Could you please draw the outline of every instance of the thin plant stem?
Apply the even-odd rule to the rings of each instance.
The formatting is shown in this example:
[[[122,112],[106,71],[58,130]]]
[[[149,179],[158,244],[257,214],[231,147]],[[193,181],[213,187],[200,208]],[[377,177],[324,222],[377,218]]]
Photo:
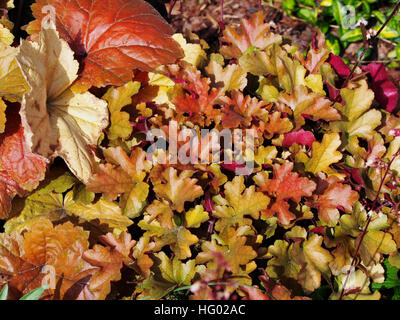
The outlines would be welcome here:
[[[365,46],[361,54],[357,60],[350,73],[346,78],[342,86],[342,88],[346,87],[348,83],[351,79],[356,69],[360,64],[365,54],[369,47],[370,46]],[[370,42],[371,43],[373,43],[377,38],[381,32],[388,23],[393,17],[396,13],[400,7],[400,2],[397,3],[397,4],[390,15],[374,36],[371,37]]]
[[[339,299],[341,301],[343,297],[345,292],[345,288],[349,279],[350,275],[353,271],[353,268],[357,259],[358,254],[361,247],[362,242],[368,229],[370,223],[372,219],[372,215],[369,215],[367,221],[367,222],[361,234],[361,236],[355,252],[348,272],[344,282],[343,285]],[[371,211],[374,211],[376,209],[380,193],[382,188],[384,184],[384,182],[390,170],[390,168],[393,162],[397,157],[400,153],[396,153],[392,158],[388,164],[384,175],[380,182],[376,197],[375,198],[371,207]]]
[[[223,14],[224,0],[220,0],[220,24],[223,25]]]

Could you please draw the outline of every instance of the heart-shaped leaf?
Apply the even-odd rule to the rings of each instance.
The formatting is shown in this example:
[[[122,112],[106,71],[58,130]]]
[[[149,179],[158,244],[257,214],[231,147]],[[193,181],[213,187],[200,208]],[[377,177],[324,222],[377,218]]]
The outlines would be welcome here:
[[[41,24],[46,21],[46,11],[42,12],[43,7],[50,4],[54,9],[57,30],[61,38],[66,40],[84,66],[80,74],[81,84],[85,87],[95,86],[100,87],[108,85],[122,85],[132,79],[134,68],[146,71],[152,71],[160,65],[173,63],[184,55],[178,43],[172,39],[173,30],[151,5],[142,0],[87,0],[83,1],[69,0],[39,0],[32,7],[33,14],[37,19],[29,24],[27,30],[32,36],[40,31]]]

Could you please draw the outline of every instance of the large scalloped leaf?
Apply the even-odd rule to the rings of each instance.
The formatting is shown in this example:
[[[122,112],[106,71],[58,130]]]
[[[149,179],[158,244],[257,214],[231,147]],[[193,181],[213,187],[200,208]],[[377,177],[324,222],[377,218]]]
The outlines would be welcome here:
[[[45,17],[42,8],[46,5],[53,5],[55,12],[57,29],[60,33],[61,38],[67,41],[75,53],[82,59],[83,69],[80,74],[81,84],[87,87],[93,85],[99,87],[110,85],[121,85],[131,80],[133,75],[133,69],[140,69],[146,71],[152,71],[160,65],[175,63],[178,58],[183,57],[183,52],[178,43],[172,39],[173,30],[151,5],[142,0],[39,0],[32,7],[33,13],[37,19],[28,26],[27,31],[31,34],[39,33],[40,25]]]
[[[31,87],[31,91],[23,96],[21,107],[21,115],[24,132],[28,145],[32,151],[46,157],[61,156],[76,176],[86,183],[91,173],[94,163],[94,156],[89,144],[96,145],[102,131],[108,124],[108,114],[106,102],[87,92],[81,94],[75,93],[69,88],[77,76],[79,65],[74,59],[72,51],[64,40],[60,39],[53,26],[42,30],[39,35],[39,42],[23,41],[17,59],[27,80]]]
[[[70,222],[65,223],[54,227],[50,221],[42,218],[33,227],[31,231],[27,232],[22,236],[18,233],[14,233],[10,235],[5,234],[1,234],[0,239],[0,270],[1,274],[6,275],[9,280],[8,284],[13,290],[14,294],[25,294],[41,285],[44,278],[50,276],[50,281],[59,282],[59,278],[63,278],[59,288],[59,296],[62,298],[73,284],[86,276],[90,275],[92,267],[82,259],[82,255],[88,248],[88,232],[83,230],[81,227],[76,227]],[[93,293],[86,286],[80,289],[78,298],[82,299],[95,298]],[[48,288],[45,295],[52,297],[55,292],[54,288]],[[47,273],[44,269],[51,270]]]

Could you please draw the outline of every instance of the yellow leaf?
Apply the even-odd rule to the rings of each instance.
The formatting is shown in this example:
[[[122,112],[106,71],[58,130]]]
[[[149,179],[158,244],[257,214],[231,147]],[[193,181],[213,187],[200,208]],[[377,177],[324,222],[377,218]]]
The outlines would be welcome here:
[[[221,88],[221,94],[234,90],[242,90],[246,87],[247,83],[246,73],[239,65],[235,64],[230,64],[225,67],[217,62],[214,57],[205,69],[209,77],[213,79],[216,87]]]
[[[261,88],[261,96],[264,101],[268,103],[275,102],[277,102],[279,97],[279,93],[278,89],[274,86],[270,85],[263,85]]]
[[[14,1],[15,0],[2,0],[1,3],[1,8],[6,9],[11,9],[15,8]]]
[[[179,212],[182,212],[184,209],[184,204],[187,200],[190,202],[203,195],[203,191],[200,186],[196,185],[197,179],[191,179],[193,172],[186,170],[182,172],[178,177],[177,170],[169,166],[162,174],[162,181],[154,184],[154,190],[157,196],[170,202],[172,207]]]
[[[39,192],[36,192],[31,195],[25,200],[25,205],[19,216],[12,218],[7,221],[4,227],[6,232],[10,233],[13,231],[21,232],[24,230],[29,230],[40,219],[44,217],[52,221],[56,221],[64,217],[65,213],[63,203],[63,198],[62,194],[52,192],[41,195]]]
[[[373,293],[369,290],[370,281],[366,274],[361,270],[357,270],[350,273],[348,277],[344,274],[340,275],[336,278],[336,283],[338,284],[338,288],[336,292],[332,293],[329,299],[332,300],[338,300],[341,295],[342,290],[345,285],[345,293],[352,290],[356,290],[360,292],[347,294],[343,295],[343,300],[379,300],[381,296],[378,290]]]
[[[133,95],[137,94],[140,88],[140,82],[132,82],[132,81],[122,86],[117,88],[111,87],[102,98],[108,102],[108,108],[111,116],[110,117],[111,126],[108,130],[108,137],[110,140],[114,140],[118,138],[127,139],[130,135],[132,131],[132,127],[129,121],[129,113],[120,110],[125,106],[131,104],[131,99]]]
[[[159,105],[166,104],[171,108],[175,108],[174,107],[173,103],[169,100],[168,93],[169,89],[173,88],[175,84],[171,79],[161,74],[154,73],[150,73],[148,74],[149,78],[149,85],[154,86],[158,86],[158,92],[156,97],[154,97],[152,101]]]
[[[12,44],[14,40],[14,36],[13,35],[8,28],[7,28],[0,23],[0,42],[8,46]]]
[[[393,256],[389,256],[388,260],[390,264],[391,265],[399,269],[400,269],[400,253],[398,252]]]
[[[67,214],[72,215],[78,217],[84,221],[89,221],[97,219],[102,223],[106,224],[115,231],[116,231],[117,235],[122,231],[126,231],[128,226],[129,226],[133,223],[128,217],[123,215],[120,207],[116,203],[102,199],[99,199],[96,203],[87,205],[82,203],[76,203],[73,199],[73,193],[69,192],[65,197],[64,202],[64,207]]]
[[[242,236],[236,238],[230,245],[226,256],[231,266],[233,273],[239,273],[240,269],[240,266],[245,266],[251,261],[257,257],[257,253],[253,250],[252,246],[246,245],[246,236]]]
[[[255,184],[247,188],[244,184],[244,176],[236,176],[232,182],[227,182],[225,185],[225,198],[220,197],[218,196],[213,198],[217,205],[212,214],[218,218],[219,218],[214,228],[218,231],[223,231],[226,227],[238,224],[239,226],[244,225],[251,225],[251,220],[243,217],[249,215],[255,219],[259,218],[261,210],[266,209],[270,201],[269,197],[260,192],[255,192]]]
[[[143,282],[143,288],[149,290],[149,293],[152,299],[160,299],[173,290],[178,286],[190,285],[197,271],[199,271],[199,267],[195,267],[195,260],[189,260],[185,263],[182,262],[175,257],[171,260],[163,251],[158,253],[154,254],[156,262],[155,268],[155,273]]]
[[[312,147],[312,157],[306,161],[305,166],[305,171],[311,172],[315,174],[318,172],[324,172],[330,175],[334,173],[333,169],[328,166],[339,161],[342,157],[342,154],[336,149],[342,144],[338,133],[328,133],[324,135],[321,143],[317,142],[313,142]]]
[[[341,89],[341,95],[344,101],[343,114],[347,117],[348,121],[352,121],[361,116],[370,106],[374,98],[374,92],[368,88],[367,80],[361,80],[354,85],[358,86],[354,88],[345,88]]]
[[[200,240],[183,226],[174,226],[171,228],[162,226],[158,221],[153,219],[150,215],[145,215],[143,219],[137,224],[141,229],[145,230],[144,236],[154,238],[155,244],[154,251],[158,251],[166,245],[170,245],[171,249],[175,254],[178,259],[185,259],[191,257],[192,253],[191,254],[190,246],[198,242]]]
[[[173,39],[178,42],[182,49],[183,49],[185,56],[182,60],[183,60],[197,67],[201,67],[203,65],[207,58],[206,52],[202,49],[201,45],[197,44],[188,43],[181,33],[177,33],[172,36]]]
[[[277,73],[276,68],[272,61],[266,52],[255,49],[252,51],[245,54],[239,58],[239,64],[243,69],[245,71],[257,76],[262,76],[270,74],[275,76]]]
[[[307,70],[303,66],[298,60],[289,57],[286,51],[282,50],[279,46],[275,45],[273,50],[275,50],[274,55],[279,83],[280,87],[284,89],[288,93],[292,93],[293,89],[297,86],[305,84],[304,79]]]
[[[350,135],[355,135],[362,138],[369,139],[374,135],[375,131],[374,129],[380,125],[382,116],[381,112],[377,110],[373,109],[368,111],[359,118],[348,124],[346,132]]]
[[[264,164],[272,164],[272,160],[277,157],[278,152],[275,146],[271,146],[263,147],[265,146],[260,146],[257,150],[257,152],[254,157],[254,161],[260,166]]]
[[[127,193],[122,196],[121,200],[121,204],[123,208],[123,213],[130,218],[134,218],[138,216],[142,211],[147,203],[146,201],[149,191],[149,184],[142,182],[138,182],[132,189],[129,194]]]
[[[46,157],[61,156],[75,175],[85,183],[91,175],[95,160],[90,145],[96,145],[102,131],[108,124],[108,114],[106,102],[87,92],[79,94],[72,91],[70,87],[76,78],[79,66],[78,62],[74,60],[74,54],[65,41],[60,39],[57,32],[54,28],[44,29],[40,32],[39,42],[22,41],[17,59],[29,84],[32,88],[30,92],[24,95],[21,105],[21,117],[27,142],[32,151]]]
[[[268,260],[268,264],[266,270],[269,275],[274,279],[278,279],[283,276],[289,278],[296,279],[301,267],[291,259],[292,244],[290,247],[289,243],[283,240],[276,240],[273,245],[268,246],[268,251],[267,258],[272,258]]]
[[[5,112],[6,108],[6,105],[2,99],[0,97],[0,134],[4,132],[5,128],[6,118]]]
[[[102,223],[107,224],[110,228],[115,229],[116,233],[127,230],[127,227],[133,223],[128,217],[122,215],[121,210],[118,205],[112,202],[101,199],[95,203],[86,205],[82,203],[78,203],[73,200],[73,190],[66,194],[65,198],[59,193],[52,192],[44,194],[37,192],[28,197],[25,202],[25,206],[19,216],[8,220],[5,226],[6,233],[9,233],[15,230],[19,232],[28,229],[36,223],[39,219],[45,217],[52,221],[58,221],[68,215],[77,217],[84,221],[91,221],[97,219]]]
[[[170,282],[174,283],[178,285],[190,285],[191,281],[195,274],[195,260],[188,260],[185,264],[175,258],[171,260],[164,252],[159,252],[161,253],[155,254],[161,261],[161,265],[160,267],[163,278]]]
[[[199,228],[201,224],[209,219],[209,215],[208,214],[204,209],[202,205],[197,205],[196,207],[186,212],[185,217],[185,226],[191,228]]]
[[[306,292],[311,292],[320,287],[321,283],[321,274],[329,275],[330,273],[329,264],[333,259],[329,251],[321,247],[323,237],[313,233],[309,239],[304,241],[302,245],[298,242],[293,245],[293,250],[292,252],[293,260],[302,267],[298,275],[298,281]]]
[[[318,93],[322,95],[324,95],[326,94],[324,90],[323,91],[323,86],[322,75],[320,74],[309,74],[305,79],[305,85],[313,91],[313,92]]]
[[[18,49],[13,47],[7,46],[0,42],[0,95],[6,99],[12,102],[21,102],[23,94],[28,91],[30,87],[27,83],[15,58],[18,52]]]
[[[389,254],[393,253],[397,251],[397,247],[390,233],[376,230],[368,230],[363,239],[360,249],[360,255],[365,266],[370,266],[371,264],[375,264],[379,262],[381,254]]]

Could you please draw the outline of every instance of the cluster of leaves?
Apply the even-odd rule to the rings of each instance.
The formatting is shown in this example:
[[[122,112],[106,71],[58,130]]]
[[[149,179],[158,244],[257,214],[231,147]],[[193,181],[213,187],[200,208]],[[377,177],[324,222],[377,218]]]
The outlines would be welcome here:
[[[389,255],[395,263],[400,242],[400,228],[398,219],[400,158],[400,115],[395,113],[398,96],[397,88],[388,80],[384,67],[372,64],[365,70],[357,69],[350,80],[350,68],[328,50],[322,32],[304,55],[298,48],[270,31],[261,11],[241,23],[237,30],[228,26],[224,31],[219,52],[211,52],[207,44],[193,34],[175,34],[154,9],[142,0],[89,0],[80,5],[74,0],[39,0],[31,7],[35,18],[27,27],[29,38],[15,48],[6,36],[0,37],[0,217],[5,220],[4,233],[0,234],[0,272],[2,284],[8,284],[8,298],[18,299],[50,279],[55,285],[46,287],[42,299],[98,299],[113,298],[140,299],[182,298],[189,294],[191,299],[306,299],[324,285],[329,285],[331,299],[378,299],[382,296],[375,284],[387,285],[382,260]],[[202,129],[255,129],[254,146],[233,136],[240,153],[221,143],[222,161],[212,162],[214,150],[207,136],[200,134]],[[162,130],[168,143],[166,149],[154,149],[148,134],[151,129]],[[191,144],[191,162],[174,161],[174,148],[184,146],[189,140]],[[46,16],[46,4],[54,7],[55,23]],[[256,164],[253,170],[246,170],[248,163]]]
[[[360,23],[365,23],[366,29],[370,29],[370,32],[377,32],[385,22],[390,14],[393,7],[398,1],[396,0],[383,1],[373,0],[325,0],[321,1],[307,0],[291,0],[287,1],[282,1],[282,7],[287,13],[298,17],[319,28],[325,34],[327,34],[326,41],[328,46],[334,54],[339,55],[347,48],[350,43],[363,41],[363,34]],[[400,45],[398,44],[400,39],[400,17],[395,15],[384,28],[378,37],[391,41],[398,46],[388,54],[388,58],[393,60],[388,67],[399,67],[400,53]],[[369,50],[363,58],[365,60],[370,60],[373,56],[372,50]],[[357,54],[360,56],[362,49]],[[337,32],[335,35],[331,32]]]

